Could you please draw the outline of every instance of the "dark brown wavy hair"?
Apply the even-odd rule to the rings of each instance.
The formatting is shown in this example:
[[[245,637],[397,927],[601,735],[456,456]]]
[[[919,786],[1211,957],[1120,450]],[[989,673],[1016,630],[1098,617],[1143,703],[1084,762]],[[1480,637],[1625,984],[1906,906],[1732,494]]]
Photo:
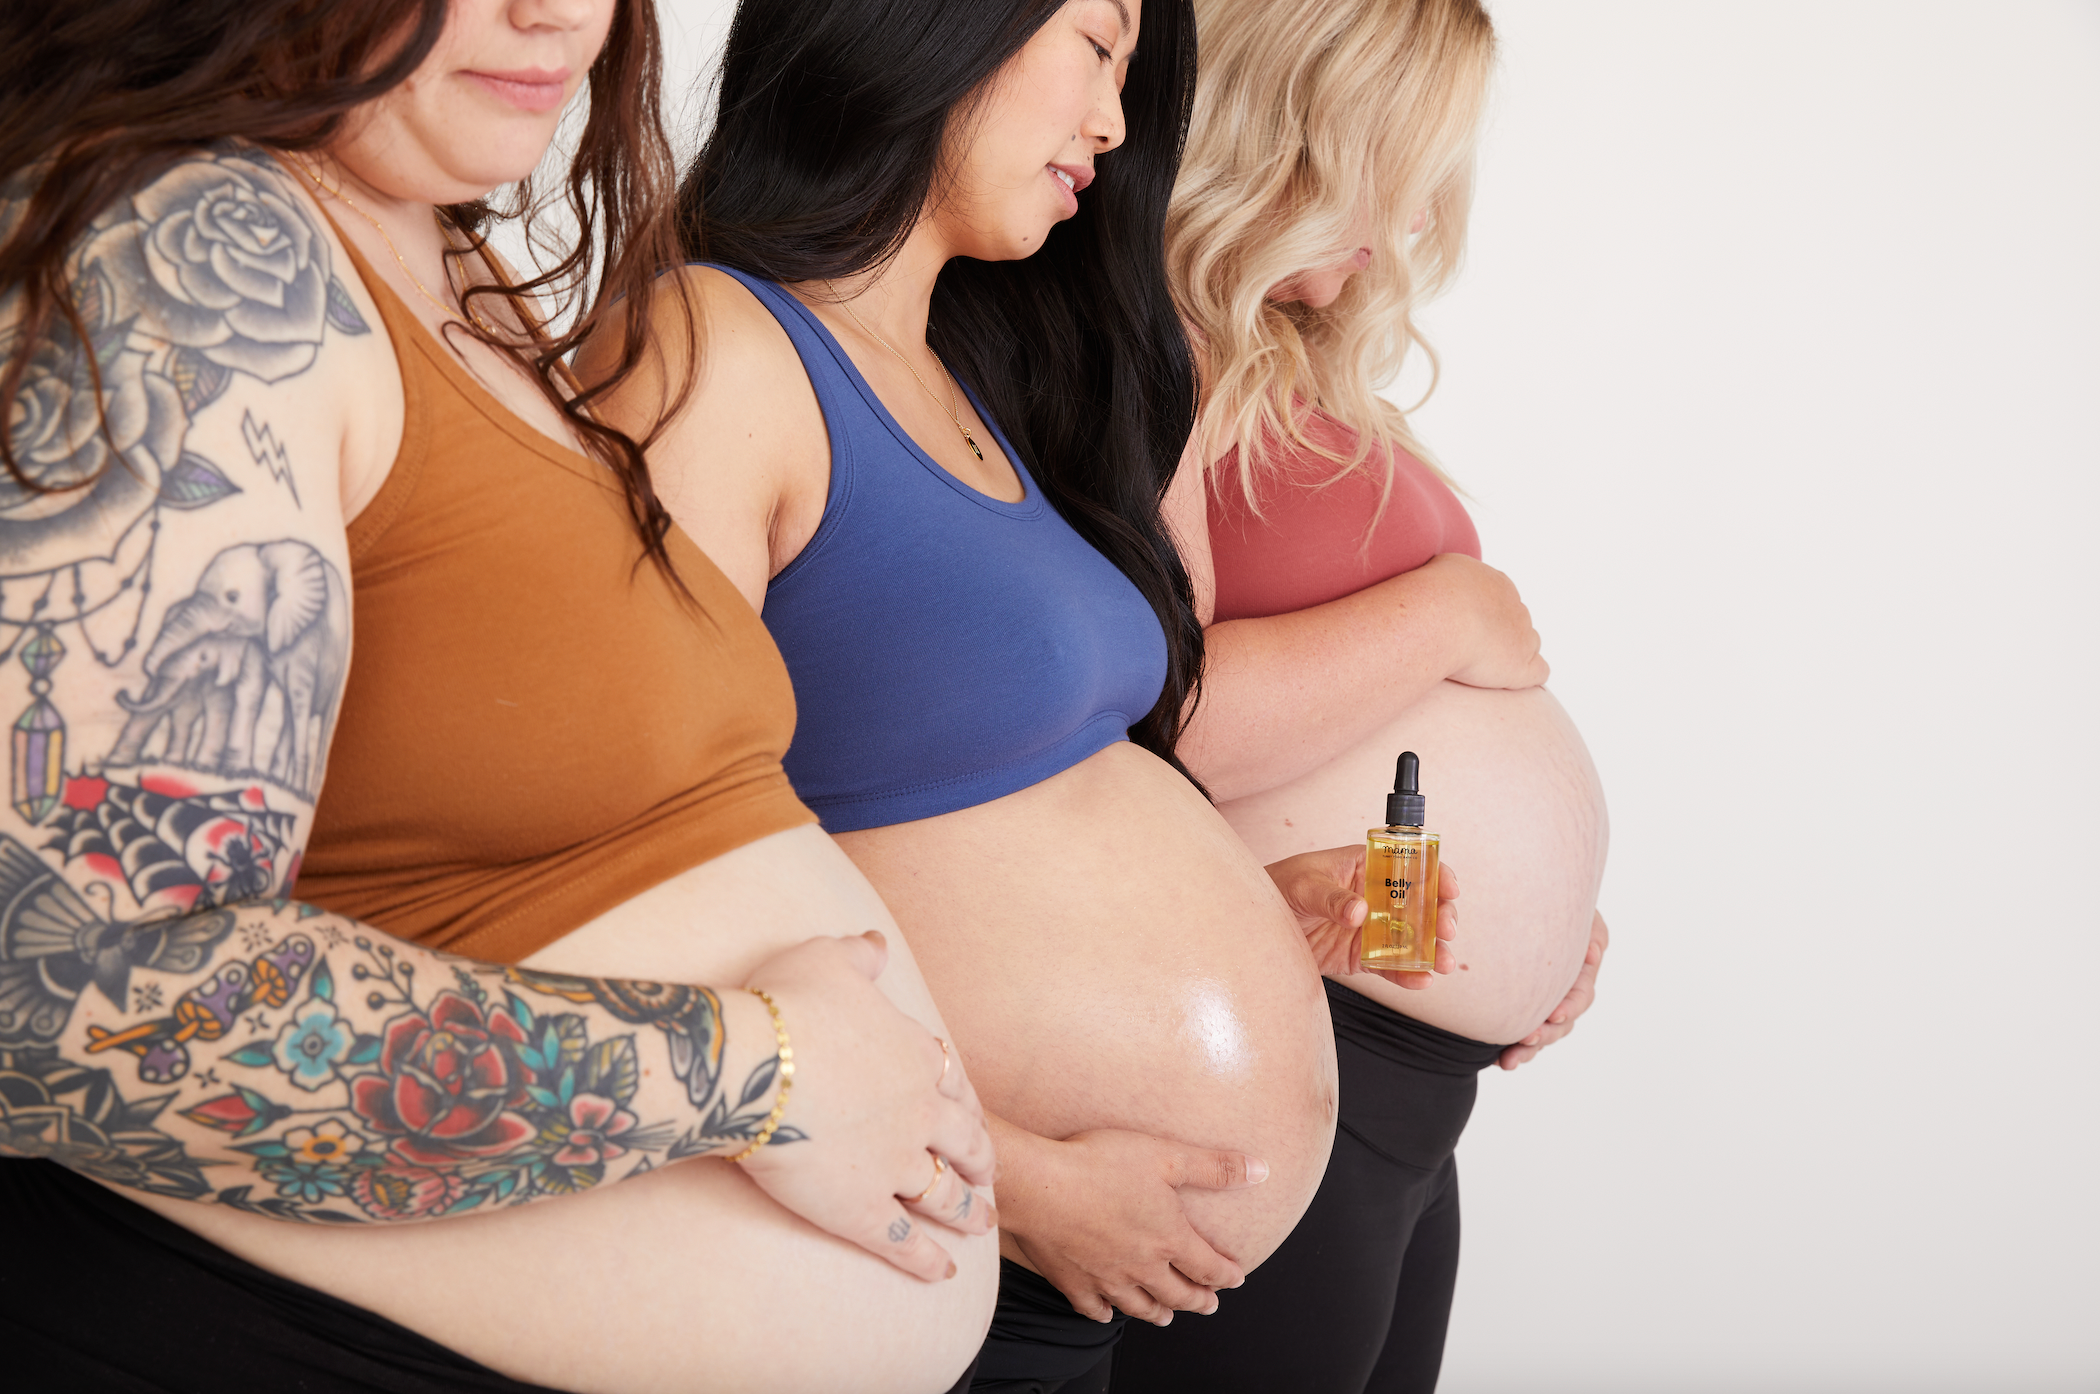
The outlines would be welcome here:
[[[19,296],[16,344],[33,345],[63,318],[84,341],[87,333],[65,284],[68,251],[100,211],[200,148],[231,138],[290,153],[317,150],[337,136],[348,113],[403,83],[427,57],[444,29],[450,0],[70,0],[0,7],[0,196],[27,197],[0,251],[0,306]],[[676,167],[660,118],[661,44],[652,0],[619,0],[606,42],[589,71],[589,113],[565,181],[565,201],[578,235],[555,266],[515,286],[475,285],[464,295],[510,298],[526,324],[543,322],[540,294],[585,302],[566,330],[544,334],[535,349],[516,350],[476,330],[466,331],[520,357],[593,454],[617,473],[647,557],[672,576],[663,542],[670,520],[651,486],[640,441],[596,419],[589,406],[629,376],[648,350],[653,294],[676,293],[690,335],[695,313],[675,278],[660,286],[658,272],[683,260],[672,225]],[[617,324],[620,350],[610,372],[579,393],[567,393],[562,360],[593,333]],[[476,251],[495,213],[485,200],[442,209]],[[15,351],[0,372],[0,404],[16,400],[30,354]],[[9,433],[0,429],[0,463],[24,490],[47,489],[20,469]],[[533,216],[543,205],[527,179],[515,187],[514,209],[531,241]],[[682,385],[665,402],[664,420],[684,397]]]

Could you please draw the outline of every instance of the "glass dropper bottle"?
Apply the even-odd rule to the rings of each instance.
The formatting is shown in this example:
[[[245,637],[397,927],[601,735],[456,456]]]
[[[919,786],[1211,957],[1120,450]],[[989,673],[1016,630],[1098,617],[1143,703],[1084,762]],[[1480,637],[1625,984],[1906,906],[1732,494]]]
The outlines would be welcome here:
[[[1361,932],[1361,970],[1434,971],[1436,946],[1436,889],[1440,835],[1426,830],[1425,800],[1419,789],[1420,761],[1412,751],[1399,755],[1394,786],[1386,801],[1386,826],[1368,829],[1365,896],[1370,909]]]

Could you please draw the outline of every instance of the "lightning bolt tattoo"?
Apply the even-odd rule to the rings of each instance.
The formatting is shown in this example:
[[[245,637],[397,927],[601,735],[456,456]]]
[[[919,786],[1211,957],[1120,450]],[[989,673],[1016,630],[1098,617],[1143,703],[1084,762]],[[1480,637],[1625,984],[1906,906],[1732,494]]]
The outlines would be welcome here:
[[[244,410],[241,426],[243,437],[255,463],[266,469],[291,492],[294,502],[303,509],[284,445],[276,440],[268,423],[258,423],[250,412]]]

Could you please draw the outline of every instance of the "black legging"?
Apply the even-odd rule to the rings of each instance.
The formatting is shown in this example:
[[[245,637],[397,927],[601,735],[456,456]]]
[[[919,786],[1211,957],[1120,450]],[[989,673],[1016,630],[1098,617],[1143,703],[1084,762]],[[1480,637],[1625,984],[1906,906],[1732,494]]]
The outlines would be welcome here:
[[[1092,1368],[1072,1379],[974,1380],[967,1385],[968,1394],[1110,1394],[1113,1350]],[[960,1394],[961,1385],[954,1394]]]
[[[228,1390],[297,1391],[301,1394],[556,1394],[551,1390],[508,1378],[377,1314],[265,1271],[133,1202],[50,1162],[0,1159],[0,1241],[7,1253],[0,1265],[0,1388],[95,1391],[99,1394],[215,1394]],[[968,1372],[949,1394],[960,1394],[971,1384]]]
[[[1455,1146],[1472,1109],[1479,1074],[1504,1048],[1470,1040],[1412,1020],[1329,981],[1327,988],[1336,1036],[1342,1113],[1326,1176],[1307,1213],[1281,1247],[1238,1289],[1222,1293],[1220,1311],[1207,1318],[1181,1312],[1166,1329],[1130,1322],[1114,1358],[1114,1394],[1273,1394],[1430,1394],[1437,1382],[1459,1257],[1460,1221]]]
[[[973,1381],[968,1387],[977,1394],[1106,1394],[1113,1347],[1130,1320],[1118,1311],[1104,1324],[1080,1315],[1054,1285],[1031,1270],[1002,1257],[997,1305],[989,1331],[972,1370]]]
[[[0,1229],[9,1257],[0,1267],[0,1338],[10,1387],[108,1391],[112,1394],[207,1394],[228,1389],[289,1390],[323,1394],[551,1394],[544,1388],[508,1378],[374,1313],[267,1272],[113,1192],[47,1161],[0,1160]]]

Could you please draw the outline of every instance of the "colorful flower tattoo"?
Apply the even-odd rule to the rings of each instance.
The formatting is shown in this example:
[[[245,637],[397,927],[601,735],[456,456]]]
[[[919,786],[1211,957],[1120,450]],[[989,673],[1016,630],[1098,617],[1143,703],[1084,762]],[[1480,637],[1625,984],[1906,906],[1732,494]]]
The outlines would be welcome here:
[[[425,994],[388,946],[359,937],[352,979],[367,985],[367,1007],[394,1010],[377,1035],[359,1035],[341,1014],[336,975],[324,957],[307,979],[307,992],[269,1042],[256,1041],[221,1057],[228,1066],[278,1073],[300,1092],[344,1101],[300,1110],[240,1084],[181,1113],[186,1120],[244,1139],[233,1148],[255,1159],[257,1176],[275,1189],[274,1205],[299,1208],[347,1201],[372,1219],[407,1220],[457,1214],[534,1195],[574,1193],[602,1182],[608,1164],[638,1153],[667,1153],[677,1139],[670,1125],[644,1126],[628,1107],[639,1088],[640,1068],[631,1034],[593,1042],[582,1013],[538,1013],[514,991],[494,1000],[476,975],[456,967],[454,983]],[[355,1219],[331,1211],[303,1218]],[[276,1137],[257,1137],[290,1122]]]

